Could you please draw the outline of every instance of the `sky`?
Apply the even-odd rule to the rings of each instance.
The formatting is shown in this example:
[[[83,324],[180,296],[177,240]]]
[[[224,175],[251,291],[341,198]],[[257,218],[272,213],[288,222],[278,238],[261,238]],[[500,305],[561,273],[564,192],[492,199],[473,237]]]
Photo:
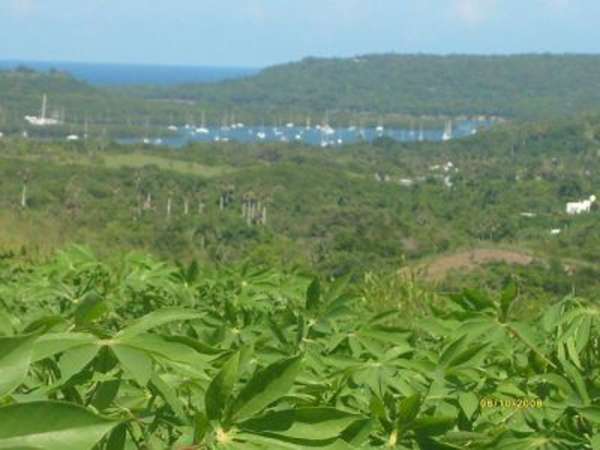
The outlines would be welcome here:
[[[372,53],[494,53],[600,53],[600,0],[0,0],[0,60],[15,59],[24,60],[218,66],[259,67],[298,60],[308,56],[329,57],[347,57]]]

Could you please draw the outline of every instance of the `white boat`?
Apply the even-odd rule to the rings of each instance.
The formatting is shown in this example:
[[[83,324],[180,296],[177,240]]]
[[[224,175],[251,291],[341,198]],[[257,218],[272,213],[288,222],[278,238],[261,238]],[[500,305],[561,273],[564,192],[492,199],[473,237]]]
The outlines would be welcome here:
[[[158,139],[155,139],[153,143],[158,146],[163,144],[163,140],[160,138],[156,138]]]
[[[25,120],[30,124],[36,126],[51,126],[60,124],[59,120],[52,118],[46,118],[47,100],[47,95],[45,94],[43,95],[41,113],[40,117],[34,116],[25,116]]]
[[[142,143],[148,145],[146,144],[150,144],[150,139],[146,138],[143,138],[142,141]]]
[[[286,127],[289,128],[294,128],[295,124],[294,126],[294,123],[290,122],[286,124]]]
[[[453,137],[452,125],[452,121],[448,121],[446,124],[446,126],[442,136],[442,140],[444,141],[448,141],[452,139]]]
[[[256,135],[258,139],[262,140],[266,139],[266,133],[262,131],[259,131]]]
[[[423,142],[424,140],[424,133],[423,126],[421,126],[419,132],[418,140],[419,142]]]
[[[66,138],[67,141],[77,141],[79,140],[79,136],[75,134],[70,134],[72,135],[68,135]]]
[[[168,125],[168,130],[174,132],[178,131],[178,127],[174,125],[170,125],[169,127]]]
[[[384,129],[383,125],[378,125],[376,128],[376,132],[381,135],[382,133],[383,135]]]
[[[325,134],[326,135],[331,135],[335,134],[335,129],[334,129],[328,124],[326,124],[321,127],[321,132]]]
[[[196,133],[207,135],[205,134],[210,134],[210,130],[208,129],[206,125],[206,121],[205,112],[203,111],[202,113],[201,126],[195,129]]]

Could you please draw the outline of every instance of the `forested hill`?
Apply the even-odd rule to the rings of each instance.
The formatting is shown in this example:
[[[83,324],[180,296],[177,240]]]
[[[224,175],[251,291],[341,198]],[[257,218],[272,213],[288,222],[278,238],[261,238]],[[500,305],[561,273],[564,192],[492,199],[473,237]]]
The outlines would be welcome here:
[[[182,122],[189,111],[183,105],[166,102],[153,102],[92,86],[75,78],[70,74],[58,71],[38,72],[22,66],[16,70],[0,70],[0,131],[9,132],[20,132],[26,125],[23,118],[26,115],[40,115],[43,94],[47,94],[47,116],[64,118],[66,127],[44,130],[47,134],[54,131],[64,136],[65,131],[83,132],[83,124],[86,120],[90,122],[90,133],[94,134],[94,128],[101,129],[108,128],[108,133],[136,130],[135,127],[162,125],[172,116]]]
[[[309,58],[299,62],[271,67],[252,77],[224,82],[214,85],[185,85],[161,90],[163,97],[198,100],[202,103],[234,108],[264,110],[274,109],[291,112],[359,111],[383,114],[406,113],[413,115],[441,115],[488,114],[522,118],[538,118],[590,111],[598,107],[600,100],[600,55],[448,56],[412,55],[373,55],[347,59],[325,59]],[[145,95],[156,95],[157,91],[145,91]]]

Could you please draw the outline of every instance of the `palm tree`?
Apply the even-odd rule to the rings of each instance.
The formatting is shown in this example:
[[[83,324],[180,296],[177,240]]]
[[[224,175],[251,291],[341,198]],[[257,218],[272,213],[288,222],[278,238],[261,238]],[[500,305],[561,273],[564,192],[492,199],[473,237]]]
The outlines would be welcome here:
[[[231,184],[226,184],[228,185],[223,185],[221,189],[221,193],[219,201],[219,206],[220,210],[224,210],[227,206],[233,202],[235,190],[235,185]]]
[[[169,182],[167,186],[167,201],[166,216],[167,220],[170,220],[171,215],[172,211],[172,199],[176,192],[177,188],[175,184],[171,182]]]
[[[22,188],[21,193],[20,204],[22,208],[27,208],[28,204],[28,185],[31,178],[31,172],[28,168],[24,170],[19,172],[22,179]]]

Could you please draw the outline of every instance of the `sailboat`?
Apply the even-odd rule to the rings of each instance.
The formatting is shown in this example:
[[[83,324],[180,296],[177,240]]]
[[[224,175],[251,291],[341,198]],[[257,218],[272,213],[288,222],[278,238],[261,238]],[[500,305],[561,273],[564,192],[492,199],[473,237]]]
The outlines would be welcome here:
[[[353,133],[354,132],[355,132],[357,128],[352,122],[348,128],[348,131]]]
[[[335,130],[329,125],[329,113],[327,110],[324,123],[321,127],[321,132],[326,135],[330,135],[335,134]]]
[[[47,96],[45,93],[42,100],[41,115],[40,117],[34,116],[25,116],[25,120],[32,125],[37,126],[46,126],[57,125],[59,124],[59,120],[52,118],[46,118],[47,102]]]
[[[263,122],[261,129],[256,133],[257,139],[261,140],[265,140],[267,135],[266,136],[265,128],[264,119]]]
[[[306,130],[310,130],[311,128],[311,120],[310,116],[307,116],[306,122],[306,126],[305,128]]]
[[[145,136],[142,140],[142,143],[147,145],[151,143],[150,139],[146,136],[148,136],[149,127],[150,123],[149,124],[149,119],[146,119],[145,122]]]
[[[176,132],[178,131],[178,127],[174,125],[173,116],[171,113],[170,120],[170,124],[167,128],[168,130],[172,132]]]
[[[203,110],[202,113],[201,125],[200,127],[196,129],[196,133],[201,134],[205,134],[205,135],[210,133],[209,129],[206,126],[206,120],[205,113]]]
[[[381,136],[382,135],[384,131],[384,127],[381,119],[380,119],[376,128],[376,132]]]
[[[230,127],[228,123],[228,117],[226,114],[223,119],[223,124],[222,122],[221,130],[225,132],[230,131]]]
[[[419,142],[423,142],[424,140],[424,134],[423,125],[421,124],[420,126],[418,140]]]
[[[443,141],[447,141],[451,140],[453,136],[452,126],[452,122],[450,119],[446,124],[445,129],[443,133],[442,138]]]

